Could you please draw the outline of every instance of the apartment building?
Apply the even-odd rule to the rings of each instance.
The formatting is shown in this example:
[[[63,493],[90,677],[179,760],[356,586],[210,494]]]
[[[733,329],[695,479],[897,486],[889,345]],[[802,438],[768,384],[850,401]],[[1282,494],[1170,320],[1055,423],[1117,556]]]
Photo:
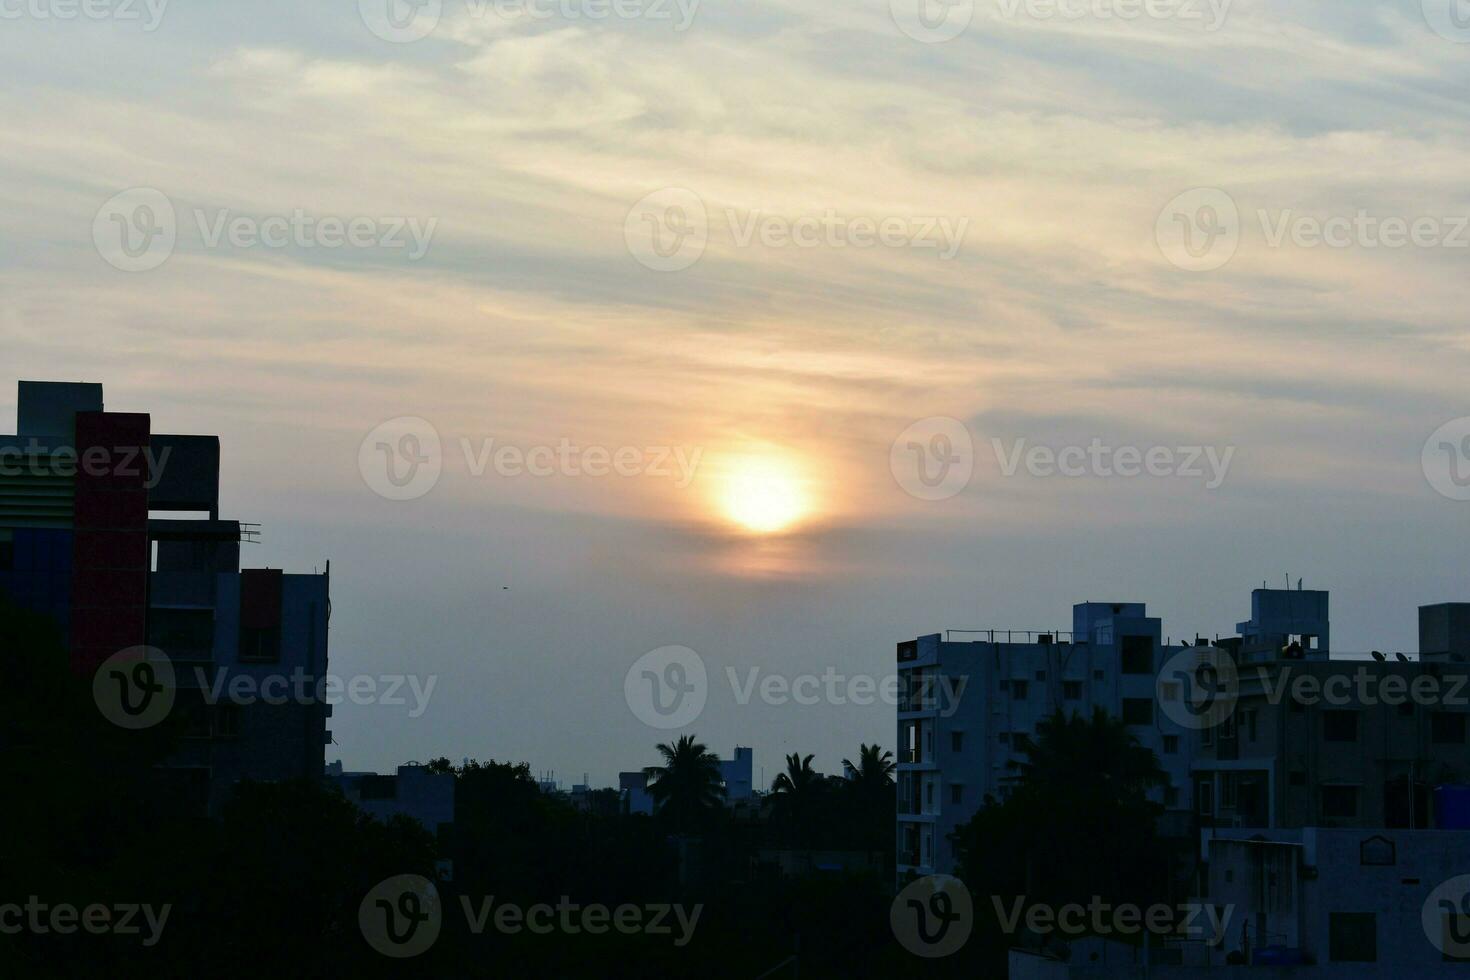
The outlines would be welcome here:
[[[1241,643],[1238,652],[1239,693],[1233,710],[1217,724],[1201,728],[1195,753],[1196,809],[1204,837],[1215,827],[1277,828],[1338,827],[1421,829],[1465,825],[1457,808],[1446,805],[1456,787],[1470,782],[1470,669],[1462,660],[1470,644],[1470,605],[1445,604],[1420,608],[1420,653],[1347,659],[1298,659],[1295,638],[1272,656]]]
[[[1163,934],[1144,944],[1102,937],[1082,937],[1069,943],[1066,958],[1054,950],[1012,949],[1009,974],[1015,980],[1205,980],[1227,977],[1363,980],[1382,977],[1462,978],[1470,967],[1470,918],[1465,912],[1470,886],[1470,835],[1460,831],[1320,828],[1268,831],[1224,830],[1210,841],[1204,892],[1194,906],[1214,909],[1197,938]]]
[[[952,631],[920,637],[897,644],[898,690],[898,875],[954,872],[956,859],[949,835],[969,820],[989,796],[1001,799],[1009,790],[1009,779],[1041,720],[1058,710],[1090,715],[1097,706],[1124,720],[1142,744],[1155,752],[1170,782],[1155,798],[1166,807],[1166,832],[1187,834],[1190,806],[1189,729],[1159,709],[1156,693],[1158,674],[1164,662],[1184,647],[1167,644],[1158,618],[1148,616],[1144,603],[1083,602],[1073,606],[1072,632],[1007,631]]]
[[[0,435],[0,592],[21,607],[48,616],[59,626],[74,673],[90,678],[110,656],[135,647],[152,647],[166,657],[174,687],[170,713],[181,731],[178,745],[160,777],[187,809],[214,813],[238,780],[322,779],[329,707],[319,695],[328,660],[329,573],[287,574],[275,569],[241,569],[241,548],[259,529],[219,515],[220,445],[216,436],[154,434],[149,414],[106,412],[102,385],[21,381],[15,435]]]

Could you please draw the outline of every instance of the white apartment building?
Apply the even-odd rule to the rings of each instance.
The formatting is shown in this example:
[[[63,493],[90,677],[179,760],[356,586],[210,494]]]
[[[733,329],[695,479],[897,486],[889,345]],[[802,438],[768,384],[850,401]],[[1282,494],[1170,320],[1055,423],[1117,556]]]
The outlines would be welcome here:
[[[1034,736],[1038,722],[1059,709],[1089,716],[1098,705],[1126,722],[1142,744],[1155,752],[1171,783],[1157,798],[1167,809],[1165,828],[1186,834],[1190,812],[1190,732],[1159,710],[1156,697],[1157,674],[1166,660],[1184,647],[1165,645],[1159,618],[1149,617],[1143,603],[1082,602],[1073,607],[1073,632],[1005,631],[952,631],[920,637],[897,644],[900,702],[898,708],[898,875],[954,872],[955,854],[949,835],[973,816],[988,795],[1003,799],[1026,741]]]

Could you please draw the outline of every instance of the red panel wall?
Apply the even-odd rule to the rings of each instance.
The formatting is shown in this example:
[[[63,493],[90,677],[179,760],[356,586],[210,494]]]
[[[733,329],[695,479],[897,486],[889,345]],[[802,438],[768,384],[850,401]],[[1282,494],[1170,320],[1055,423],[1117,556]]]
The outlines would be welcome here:
[[[145,643],[149,553],[147,531],[148,497],[143,451],[150,445],[150,417],[146,414],[87,412],[76,416],[76,448],[80,457],[76,482],[72,620],[72,668],[86,675],[115,652]]]

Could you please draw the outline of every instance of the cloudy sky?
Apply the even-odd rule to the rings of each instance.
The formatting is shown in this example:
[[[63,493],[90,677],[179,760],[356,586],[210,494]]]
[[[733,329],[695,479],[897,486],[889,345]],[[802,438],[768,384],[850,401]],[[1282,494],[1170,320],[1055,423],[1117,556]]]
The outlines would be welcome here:
[[[156,431],[218,432],[225,444],[225,513],[265,525],[249,563],[306,571],[332,560],[334,672],[436,678],[428,706],[340,705],[329,755],[361,769],[443,754],[527,761],[569,783],[651,763],[653,743],[690,730],[720,752],[751,744],[768,780],[790,750],[831,772],[864,741],[894,742],[893,706],[851,703],[849,683],[891,674],[894,641],[952,627],[1067,628],[1075,600],[1145,600],[1171,637],[1226,632],[1248,615],[1250,588],[1289,577],[1332,591],[1336,648],[1416,649],[1416,604],[1470,598],[1464,558],[1470,503],[1467,306],[1470,13],[1443,0],[1371,2],[936,0],[458,0],[286,3],[0,0],[0,343],[0,419],[12,417],[15,378],[104,381],[111,410],[152,411]],[[651,728],[629,704],[629,667],[667,645],[695,650],[707,674],[704,709],[680,729]],[[836,677],[812,705],[759,694],[762,682]]]

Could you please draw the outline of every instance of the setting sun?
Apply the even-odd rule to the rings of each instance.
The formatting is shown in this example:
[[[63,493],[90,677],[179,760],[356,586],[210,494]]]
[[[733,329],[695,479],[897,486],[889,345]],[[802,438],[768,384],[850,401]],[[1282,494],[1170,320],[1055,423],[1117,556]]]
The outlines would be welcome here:
[[[756,533],[767,534],[786,530],[806,514],[809,506],[800,476],[791,467],[776,459],[741,459],[733,466],[723,488],[721,503],[727,516],[748,530]]]

